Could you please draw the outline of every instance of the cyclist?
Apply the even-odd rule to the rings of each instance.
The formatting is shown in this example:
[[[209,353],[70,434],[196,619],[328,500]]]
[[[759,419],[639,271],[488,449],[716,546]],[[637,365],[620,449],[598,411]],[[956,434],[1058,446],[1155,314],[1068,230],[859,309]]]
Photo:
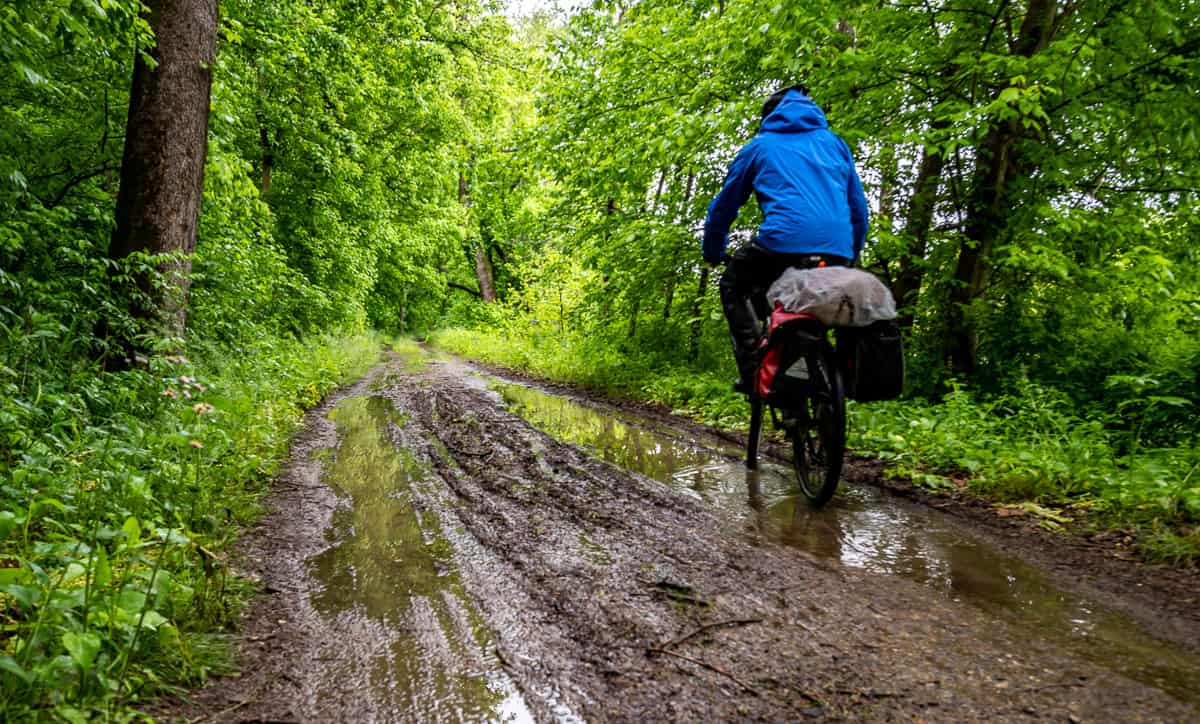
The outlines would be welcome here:
[[[760,130],[735,157],[722,187],[709,206],[704,229],[703,258],[712,265],[728,259],[728,265],[719,283],[722,305],[729,324],[740,377],[735,384],[736,391],[752,394],[754,374],[757,369],[761,329],[754,301],[789,267],[809,268],[824,265],[848,266],[858,260],[868,229],[867,202],[849,148],[841,138],[829,130],[824,113],[809,96],[807,87],[800,85],[779,90],[769,97],[762,109]],[[753,241],[726,257],[728,229],[753,191],[764,218]]]

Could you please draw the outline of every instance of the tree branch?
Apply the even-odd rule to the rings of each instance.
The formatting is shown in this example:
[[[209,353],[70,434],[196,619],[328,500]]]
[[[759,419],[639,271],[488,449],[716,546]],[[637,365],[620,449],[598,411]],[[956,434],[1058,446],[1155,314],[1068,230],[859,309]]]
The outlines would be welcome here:
[[[477,298],[482,299],[482,292],[454,282],[447,282],[447,288],[457,289],[468,293]]]
[[[1103,82],[1097,84],[1073,96],[1067,98],[1046,110],[1048,116],[1057,112],[1071,103],[1108,88],[1133,75],[1145,70],[1173,57],[1195,53],[1200,50],[1200,38],[1196,38],[1190,41],[1158,55],[1153,58]]]
[[[42,201],[43,205],[48,209],[54,208],[62,202],[71,189],[83,182],[114,169],[112,165],[104,164],[100,168],[79,174],[69,179],[50,202]]]
[[[1100,185],[1095,188],[1099,191],[1106,191],[1112,193],[1168,194],[1175,193],[1185,193],[1196,194],[1200,189],[1200,183],[1196,184],[1179,186],[1130,186],[1122,187],[1106,185]]]

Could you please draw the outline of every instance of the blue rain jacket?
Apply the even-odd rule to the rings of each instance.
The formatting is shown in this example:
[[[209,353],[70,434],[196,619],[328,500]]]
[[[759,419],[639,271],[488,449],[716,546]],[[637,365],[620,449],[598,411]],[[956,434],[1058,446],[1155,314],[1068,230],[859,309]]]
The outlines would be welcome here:
[[[780,253],[829,254],[858,260],[867,234],[868,216],[866,199],[847,144],[829,129],[823,112],[809,97],[795,90],[789,92],[764,120],[757,135],[736,155],[721,190],[710,204],[704,227],[703,257],[714,264],[725,256],[728,230],[753,190],[765,218],[759,227],[756,244]]]

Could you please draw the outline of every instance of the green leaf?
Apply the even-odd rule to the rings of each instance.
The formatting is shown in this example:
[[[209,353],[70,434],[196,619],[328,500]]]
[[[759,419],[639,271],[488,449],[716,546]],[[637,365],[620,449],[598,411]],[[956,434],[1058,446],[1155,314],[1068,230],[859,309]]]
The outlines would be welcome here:
[[[120,609],[132,614],[139,614],[145,606],[147,598],[146,594],[142,591],[128,587],[121,591],[117,599],[117,604]]]
[[[84,0],[84,4],[98,16],[102,18],[108,17],[101,4],[96,0]]]
[[[45,497],[36,500],[32,507],[32,515],[36,516],[42,513],[47,509],[52,508],[61,512],[66,512],[67,508],[63,502],[55,498]]]
[[[13,530],[23,524],[24,520],[11,511],[0,511],[0,542],[6,539]]]
[[[92,717],[76,708],[72,707],[59,705],[55,707],[54,712],[56,716],[61,718],[72,724],[86,724],[94,720]]]
[[[20,562],[15,559],[6,559],[0,562],[6,564],[0,567],[0,585],[15,583],[20,583],[28,581],[32,575],[29,570],[20,565]]]
[[[40,598],[40,593],[37,589],[13,583],[14,584],[0,585],[0,593],[6,594],[11,596],[21,603],[27,608],[33,608],[36,603]]]
[[[126,545],[130,547],[134,547],[140,542],[141,536],[141,528],[138,521],[134,516],[129,516],[122,526],[122,530],[126,533]]]
[[[101,647],[101,640],[97,634],[91,633],[79,633],[70,631],[63,634],[61,641],[74,662],[82,669],[86,670],[91,668],[93,662]]]
[[[31,85],[41,85],[47,82],[46,78],[27,65],[20,63],[16,63],[17,67]]]
[[[77,562],[72,562],[67,565],[62,578],[62,584],[68,584],[73,582],[84,576],[87,571],[85,566]]]
[[[154,631],[160,626],[168,622],[167,618],[155,610],[147,610],[142,622],[144,627]]]
[[[110,582],[112,578],[112,573],[111,568],[105,548],[101,546],[97,548],[97,551],[94,565],[93,588],[102,588]]]
[[[6,654],[0,656],[0,669],[16,676],[26,683],[30,683],[33,678],[31,674],[18,664],[12,656]]]

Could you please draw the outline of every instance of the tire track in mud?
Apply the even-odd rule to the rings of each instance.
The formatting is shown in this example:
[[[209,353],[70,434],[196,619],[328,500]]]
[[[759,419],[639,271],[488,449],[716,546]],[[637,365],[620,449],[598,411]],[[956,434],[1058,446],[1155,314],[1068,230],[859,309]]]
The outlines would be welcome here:
[[[571,706],[588,718],[793,718],[804,713],[872,718],[923,712],[925,718],[1109,716],[1115,705],[1147,715],[1158,705],[1164,720],[1187,715],[1188,709],[1156,691],[1055,654],[1051,646],[1028,662],[999,652],[1030,649],[1026,643],[1008,648],[1010,632],[969,608],[931,599],[924,590],[901,581],[833,570],[796,551],[752,547],[721,535],[722,523],[697,502],[660,485],[595,460],[540,433],[496,405],[496,396],[479,388],[453,363],[432,364],[426,390],[407,385],[388,394],[399,408],[412,413],[409,433],[436,439],[438,472],[458,497],[457,518],[506,565],[544,620],[556,622],[559,633],[553,645],[525,644],[543,649],[542,666],[555,672]],[[705,623],[754,616],[764,624],[720,631],[681,646],[678,652],[733,675],[725,676],[682,659],[647,656],[647,650]],[[562,649],[563,631],[573,650]],[[569,694],[581,688],[587,700]]]
[[[459,676],[492,663],[502,666],[522,690],[529,712],[539,720],[637,721],[832,718],[941,721],[1049,719],[1183,721],[1196,718],[1197,710],[1153,689],[1070,656],[966,605],[940,598],[908,581],[832,566],[802,552],[729,537],[726,524],[702,503],[642,476],[608,465],[539,432],[500,406],[499,399],[454,361],[436,361],[420,368],[394,361],[342,396],[383,396],[404,420],[387,428],[391,441],[429,471],[405,493],[423,528],[438,526],[475,611],[447,604],[456,643],[418,648],[414,656],[462,657],[444,665]],[[243,680],[220,682],[199,695],[196,709],[222,721],[277,720],[400,721],[422,719],[398,701],[381,698],[363,661],[387,643],[388,627],[340,624],[311,605],[322,589],[305,562],[328,547],[323,534],[343,500],[321,482],[310,452],[337,442],[328,414],[336,399],[310,414],[273,499],[273,511],[249,540],[246,557],[269,591],[247,622]],[[482,649],[469,630],[488,629]],[[444,633],[427,613],[424,628]],[[757,623],[704,627],[749,618]]]

